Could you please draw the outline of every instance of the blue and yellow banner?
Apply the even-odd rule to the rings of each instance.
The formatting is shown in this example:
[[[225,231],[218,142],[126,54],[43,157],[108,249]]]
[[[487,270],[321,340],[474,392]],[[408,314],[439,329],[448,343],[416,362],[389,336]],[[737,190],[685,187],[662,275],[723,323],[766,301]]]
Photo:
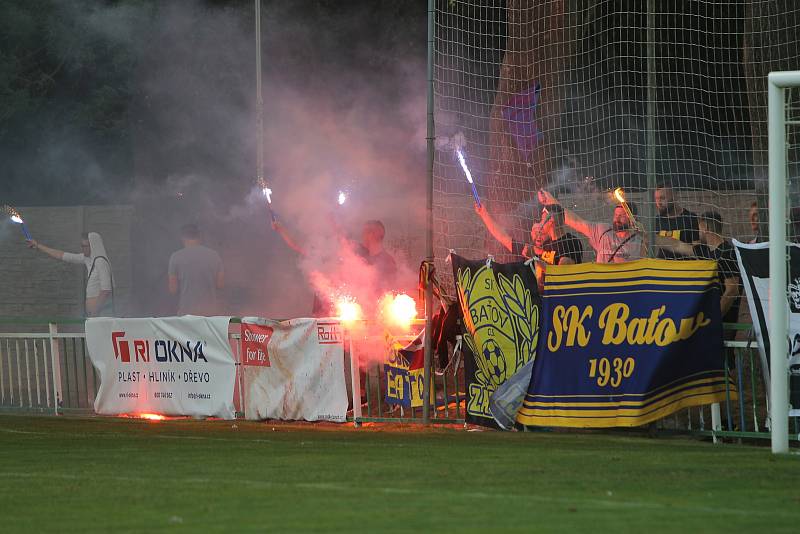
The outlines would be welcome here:
[[[726,385],[716,261],[679,261],[644,259],[621,264],[583,264],[548,267],[543,294],[543,323],[530,386],[516,421],[525,425],[575,427],[626,427],[642,425],[669,415],[682,408],[724,401]]]
[[[398,346],[396,342],[391,342],[388,359],[384,364],[384,374],[386,382],[385,393],[385,399],[388,404],[398,405],[407,408],[422,407],[424,398],[424,331],[406,347]],[[432,403],[434,397],[431,395]]]
[[[534,271],[532,267],[521,262],[505,264],[480,260],[470,260],[452,253],[451,258],[465,330],[463,345],[466,395],[465,420],[469,423],[497,427],[496,422],[490,409],[490,399],[499,386],[504,383],[534,358],[538,342],[540,319],[540,303]]]

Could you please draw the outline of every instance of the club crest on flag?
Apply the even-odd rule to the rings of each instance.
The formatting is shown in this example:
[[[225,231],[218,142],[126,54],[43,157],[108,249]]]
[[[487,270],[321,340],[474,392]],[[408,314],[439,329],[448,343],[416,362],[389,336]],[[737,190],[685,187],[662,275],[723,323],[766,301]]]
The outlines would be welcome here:
[[[453,254],[453,264],[458,287],[458,294],[467,333],[464,337],[466,349],[473,356],[467,360],[474,365],[474,371],[467,383],[468,395],[467,414],[473,418],[493,419],[489,407],[489,400],[497,387],[511,377],[533,357],[538,341],[540,312],[535,279],[530,267],[523,264],[503,264],[480,261],[470,262]]]

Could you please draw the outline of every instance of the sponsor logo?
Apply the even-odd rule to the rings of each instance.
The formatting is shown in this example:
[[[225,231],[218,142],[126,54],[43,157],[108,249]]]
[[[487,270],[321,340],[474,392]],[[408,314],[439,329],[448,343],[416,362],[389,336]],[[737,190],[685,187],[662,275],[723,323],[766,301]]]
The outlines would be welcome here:
[[[248,324],[242,324],[242,348],[241,353],[244,359],[244,365],[270,367],[271,364],[269,356],[268,345],[274,331],[273,328],[267,326]]]
[[[156,362],[166,363],[171,362],[189,362],[208,361],[204,354],[205,341],[182,341],[167,339],[142,339],[126,340],[124,331],[111,332],[111,341],[115,358],[123,363],[132,363],[130,346],[133,345],[133,362],[150,362],[153,355]]]
[[[317,328],[318,344],[339,344],[343,343],[343,332],[339,323],[337,322],[327,322],[325,323],[321,322],[317,324]]]

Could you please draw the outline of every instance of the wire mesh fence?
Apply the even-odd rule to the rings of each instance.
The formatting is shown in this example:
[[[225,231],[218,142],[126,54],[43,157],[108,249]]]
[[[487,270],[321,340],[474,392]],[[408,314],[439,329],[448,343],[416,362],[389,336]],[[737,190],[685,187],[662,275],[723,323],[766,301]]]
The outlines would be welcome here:
[[[724,239],[766,241],[767,155],[766,73],[793,68],[800,40],[800,4],[783,0],[744,0],[735,2],[659,0],[634,2],[558,0],[442,0],[437,2],[435,69],[436,152],[434,170],[435,252],[442,279],[451,278],[444,261],[450,249],[472,259],[492,253],[500,262],[520,258],[474,213],[475,200],[455,152],[461,150],[471,171],[480,200],[497,225],[516,242],[535,241],[535,223],[542,217],[536,191],[546,188],[568,209],[590,222],[610,223],[616,202],[610,192],[621,186],[638,205],[638,220],[646,231],[661,231],[685,241],[699,240],[693,216],[712,210],[722,216]],[[797,164],[790,164],[791,240],[800,238],[800,194]],[[657,202],[656,188],[664,184],[676,198],[666,203]],[[790,161],[797,161],[797,141],[790,134]],[[592,261],[596,254],[584,239],[584,261]],[[789,99],[794,107],[798,97],[795,91]]]

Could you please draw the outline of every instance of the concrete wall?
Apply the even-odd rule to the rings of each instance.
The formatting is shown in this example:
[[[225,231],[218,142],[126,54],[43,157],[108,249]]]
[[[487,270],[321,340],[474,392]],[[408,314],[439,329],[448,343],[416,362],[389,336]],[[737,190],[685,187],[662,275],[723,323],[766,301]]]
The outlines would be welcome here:
[[[0,316],[13,317],[79,317],[83,315],[85,281],[87,273],[84,267],[55,260],[41,252],[27,249],[20,227],[4,219],[0,225]],[[123,315],[128,313],[131,293],[131,224],[133,210],[129,205],[113,206],[41,207],[19,208],[34,239],[53,248],[71,252],[80,252],[81,233],[90,231],[99,232],[103,238],[113,268],[117,314]]]

